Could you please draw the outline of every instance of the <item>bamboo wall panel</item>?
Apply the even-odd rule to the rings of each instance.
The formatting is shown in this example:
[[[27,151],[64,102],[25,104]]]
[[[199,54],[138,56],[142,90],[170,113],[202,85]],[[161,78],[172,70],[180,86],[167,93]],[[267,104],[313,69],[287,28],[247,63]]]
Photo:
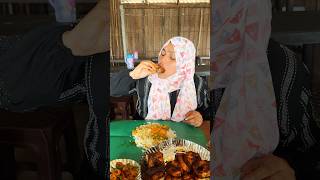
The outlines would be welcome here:
[[[111,58],[113,59],[116,57],[123,57],[123,50],[122,39],[121,30],[120,11],[120,4],[119,0],[111,0],[110,3],[110,12],[111,16],[110,21],[110,42]]]
[[[159,8],[148,8],[146,5],[145,8],[128,8],[126,5],[125,12],[125,23],[127,46],[128,53],[131,53],[136,50],[139,52],[139,58],[153,58],[157,56],[163,44],[169,39],[174,36],[183,36],[193,41],[197,49],[197,56],[209,56],[210,44],[210,7],[194,8],[187,7],[185,8],[176,8],[172,7],[168,8],[163,7]],[[122,45],[116,46],[111,45],[114,59],[123,59]],[[114,37],[112,41],[116,41]],[[116,29],[113,26],[112,29]]]

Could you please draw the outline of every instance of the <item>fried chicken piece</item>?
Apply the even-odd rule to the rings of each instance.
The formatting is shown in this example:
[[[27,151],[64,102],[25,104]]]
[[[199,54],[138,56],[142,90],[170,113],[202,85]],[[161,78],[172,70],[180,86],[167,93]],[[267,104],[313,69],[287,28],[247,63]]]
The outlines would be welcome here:
[[[165,175],[165,173],[161,171],[159,171],[157,172],[151,176],[151,180],[158,180],[164,177]]]
[[[189,172],[190,170],[189,166],[185,163],[184,158],[185,154],[183,153],[178,153],[175,155],[175,159],[179,162],[179,165],[184,172]]]
[[[174,177],[181,177],[183,172],[183,171],[179,165],[179,162],[176,160],[172,161],[170,161],[166,166],[166,172],[170,175]]]
[[[117,180],[117,176],[115,174],[111,173],[110,178],[110,180]]]
[[[164,180],[182,180],[181,177],[175,177],[168,174],[166,175]]]
[[[172,180],[172,176],[170,174],[166,174],[164,180]]]
[[[210,162],[205,160],[200,160],[196,161],[193,165],[193,170],[197,176],[197,177],[202,178],[206,178],[210,177]]]
[[[153,175],[162,173],[165,174],[165,170],[164,166],[154,166],[156,167],[149,168],[144,172],[146,176],[150,177],[147,179],[150,179]]]
[[[188,152],[184,154],[184,161],[188,166],[189,167],[191,168],[194,162],[199,161],[197,160],[201,160],[201,158],[199,154],[191,151],[188,151]]]
[[[182,180],[194,180],[193,176],[190,174],[185,174],[182,176]]]
[[[132,166],[126,166],[122,169],[124,170],[122,171],[124,175],[124,177],[128,178],[129,180],[133,179],[133,180],[138,176],[138,172],[136,168]]]
[[[163,154],[162,153],[158,151],[159,152],[151,153],[147,156],[147,164],[148,168],[154,167],[157,166],[163,166],[164,164]]]
[[[117,169],[116,169],[111,172],[111,173],[116,176],[119,176],[121,174],[121,170]]]

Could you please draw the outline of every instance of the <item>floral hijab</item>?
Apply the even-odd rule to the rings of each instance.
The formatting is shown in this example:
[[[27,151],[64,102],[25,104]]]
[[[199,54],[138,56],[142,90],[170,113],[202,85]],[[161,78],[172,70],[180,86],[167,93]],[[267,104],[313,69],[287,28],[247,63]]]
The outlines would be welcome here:
[[[196,51],[193,43],[189,40],[185,38],[181,37],[173,37],[164,44],[159,54],[160,55],[162,50],[170,43],[172,43],[174,47],[176,62],[176,66],[177,72],[173,75],[165,79],[158,78],[158,74],[149,75],[148,79],[152,85],[150,91],[148,99],[148,113],[146,119],[153,120],[160,119],[164,120],[183,121],[185,118],[185,114],[197,108],[196,88],[195,87],[194,79],[193,79],[195,71],[195,57]],[[169,93],[170,93],[180,89],[176,104],[173,112],[171,112],[171,109]]]

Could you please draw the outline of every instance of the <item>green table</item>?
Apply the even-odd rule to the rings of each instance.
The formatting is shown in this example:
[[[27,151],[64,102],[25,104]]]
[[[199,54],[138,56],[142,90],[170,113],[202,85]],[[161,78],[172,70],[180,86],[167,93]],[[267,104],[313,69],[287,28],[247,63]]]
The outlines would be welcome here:
[[[194,142],[205,147],[206,147],[207,141],[204,132],[200,129],[184,123],[179,122],[167,121],[156,121],[134,120],[119,120],[117,121],[111,121],[110,126],[110,160],[119,159],[132,159],[139,162],[140,159],[143,153],[143,149],[135,146],[133,137],[131,135],[132,130],[139,126],[148,122],[152,122],[167,125],[176,132],[177,138],[182,139],[186,139]]]

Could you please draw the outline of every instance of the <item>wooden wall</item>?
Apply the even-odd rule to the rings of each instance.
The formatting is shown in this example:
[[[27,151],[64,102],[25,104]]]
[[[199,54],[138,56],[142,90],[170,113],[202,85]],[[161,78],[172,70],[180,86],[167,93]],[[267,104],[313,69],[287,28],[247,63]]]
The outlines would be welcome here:
[[[210,46],[210,6],[204,7],[193,7],[167,6],[163,5],[161,6],[141,6],[138,8],[134,6],[125,6],[125,24],[127,43],[128,52],[138,51],[141,58],[149,58],[156,57],[163,44],[169,39],[174,36],[183,36],[193,41],[197,49],[197,56],[209,56]],[[115,42],[111,42],[111,46],[114,59],[119,59],[123,58],[122,46],[119,39],[111,38]],[[113,32],[111,36],[118,36],[120,34],[114,31],[119,31],[119,28],[112,27]],[[121,45],[121,46],[112,46],[118,42],[117,45]]]

